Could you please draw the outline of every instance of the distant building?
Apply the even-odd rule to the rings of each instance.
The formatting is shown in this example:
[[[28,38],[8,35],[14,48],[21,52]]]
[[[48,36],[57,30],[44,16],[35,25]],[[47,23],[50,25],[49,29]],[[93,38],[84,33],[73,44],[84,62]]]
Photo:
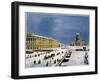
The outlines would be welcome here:
[[[76,35],[74,41],[69,45],[74,46],[81,46],[85,45],[85,41],[82,40],[80,36],[80,33],[76,33]]]
[[[45,50],[51,48],[55,48],[60,47],[60,43],[56,40],[52,38],[48,37],[40,36],[41,35],[36,35],[29,33],[27,33],[26,38],[26,49],[39,50]]]

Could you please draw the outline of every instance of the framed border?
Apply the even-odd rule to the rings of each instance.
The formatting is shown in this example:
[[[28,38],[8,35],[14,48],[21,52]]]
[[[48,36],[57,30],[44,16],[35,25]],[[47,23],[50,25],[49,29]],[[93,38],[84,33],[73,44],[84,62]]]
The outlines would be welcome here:
[[[11,78],[15,79],[19,79],[32,78],[37,78],[48,77],[52,77],[65,76],[80,75],[96,74],[98,73],[98,63],[97,61],[98,59],[97,50],[98,52],[97,48],[98,50],[97,45],[98,44],[97,41],[98,43],[97,38],[97,23],[98,25],[97,21],[98,23],[97,19],[97,15],[98,11],[96,6],[88,6],[74,5],[54,4],[43,3],[39,3],[23,2],[12,2],[11,7],[11,26],[12,24],[11,33],[11,46],[12,48],[11,53],[12,51],[11,56]],[[19,7],[20,5],[29,6],[35,6],[50,7],[54,7],[63,8],[67,8],[82,9],[86,9],[95,10],[95,71],[87,72],[83,72],[67,73],[53,74],[49,74],[37,75],[19,76],[19,48],[18,50],[19,46]]]

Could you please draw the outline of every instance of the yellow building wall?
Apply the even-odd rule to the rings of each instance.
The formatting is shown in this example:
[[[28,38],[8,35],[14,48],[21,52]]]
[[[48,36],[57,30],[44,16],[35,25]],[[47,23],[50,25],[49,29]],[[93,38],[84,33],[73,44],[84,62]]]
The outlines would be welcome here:
[[[54,48],[59,47],[59,43],[55,40],[43,38],[37,37],[27,37],[26,40],[26,49],[40,50],[44,49],[45,48]]]

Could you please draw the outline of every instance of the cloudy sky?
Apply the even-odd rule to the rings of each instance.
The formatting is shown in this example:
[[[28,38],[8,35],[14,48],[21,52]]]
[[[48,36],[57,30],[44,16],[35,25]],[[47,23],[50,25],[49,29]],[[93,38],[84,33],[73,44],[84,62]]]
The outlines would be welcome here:
[[[76,32],[80,33],[81,37],[81,39],[86,41],[88,44],[89,38],[89,16],[83,16],[63,14],[54,14],[48,13],[50,14],[44,13],[40,13],[26,12],[25,15],[26,13],[25,17],[26,15],[26,27],[27,32],[31,32],[31,33],[44,36],[51,37],[58,40],[62,43],[67,44],[73,41],[76,33],[78,33]]]

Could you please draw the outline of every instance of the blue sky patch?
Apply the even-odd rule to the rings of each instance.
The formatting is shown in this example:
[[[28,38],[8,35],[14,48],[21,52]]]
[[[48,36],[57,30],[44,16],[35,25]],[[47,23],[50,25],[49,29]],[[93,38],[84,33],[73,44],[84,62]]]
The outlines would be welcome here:
[[[27,12],[25,13],[26,19],[26,26],[27,30],[26,28],[27,31],[25,32],[30,32],[34,34],[40,35],[48,37],[52,37],[52,38],[56,39],[62,43],[67,44],[73,41],[77,32],[80,33],[81,37],[81,39],[86,41],[87,44],[89,41],[89,16],[73,15],[64,14],[60,14],[44,13],[39,13]]]

